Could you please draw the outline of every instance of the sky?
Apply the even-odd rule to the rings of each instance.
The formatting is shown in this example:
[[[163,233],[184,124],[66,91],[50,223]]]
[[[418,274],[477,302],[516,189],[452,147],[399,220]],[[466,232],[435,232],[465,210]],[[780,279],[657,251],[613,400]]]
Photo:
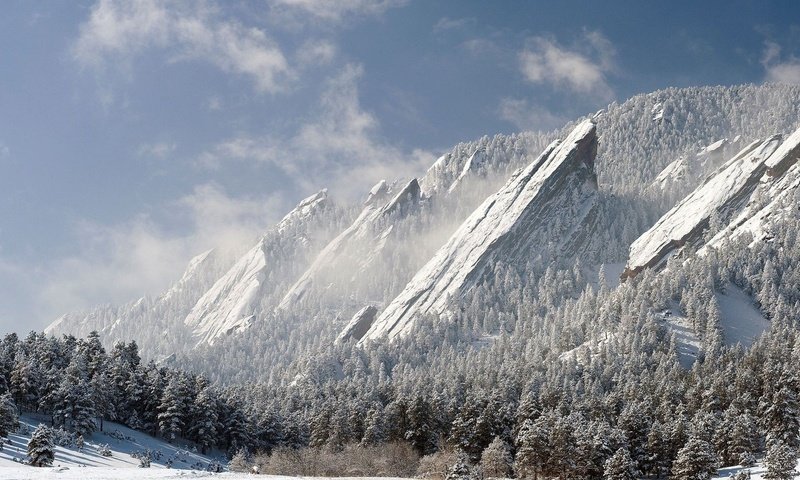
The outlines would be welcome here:
[[[552,129],[613,102],[666,87],[773,82],[800,83],[800,3],[789,1],[675,1],[669,2],[358,0],[151,1],[81,0],[69,2],[9,0],[0,7],[0,333],[38,331],[61,314],[101,304],[116,304],[159,293],[179,278],[190,257],[214,247],[229,251],[250,243],[303,198],[323,188],[344,201],[362,198],[376,180],[421,175],[436,157],[457,143],[497,133]]]

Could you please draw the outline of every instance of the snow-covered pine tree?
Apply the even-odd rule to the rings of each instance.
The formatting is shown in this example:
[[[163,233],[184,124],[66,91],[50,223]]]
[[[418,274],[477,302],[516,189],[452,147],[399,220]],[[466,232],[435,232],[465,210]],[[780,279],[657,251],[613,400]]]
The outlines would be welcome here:
[[[515,460],[515,471],[517,476],[532,476],[537,477],[545,467],[550,457],[549,432],[545,416],[541,416],[536,421],[526,420],[520,429],[515,442],[517,449]]]
[[[365,432],[360,443],[363,446],[374,446],[386,441],[387,437],[386,429],[384,424],[383,411],[379,408],[375,407],[370,410],[367,417]]]
[[[203,454],[207,453],[208,450],[218,442],[218,422],[218,406],[217,401],[218,395],[212,387],[207,387],[200,391],[200,392],[195,400],[193,409],[193,415],[190,422],[190,429],[188,433],[191,438],[198,443]]]
[[[711,444],[701,439],[694,437],[690,437],[686,444],[678,453],[676,460],[673,464],[670,478],[686,480],[707,480],[717,471],[718,461]]]
[[[509,446],[497,435],[486,449],[482,452],[480,465],[485,476],[499,478],[506,478],[510,477],[512,473],[513,461]]]
[[[54,444],[52,430],[44,424],[40,424],[33,433],[27,447],[27,455],[29,459],[29,464],[38,467],[44,467],[51,466],[54,460],[55,446]]]
[[[787,444],[780,441],[774,441],[768,448],[764,463],[767,471],[763,474],[763,478],[769,480],[792,480],[798,473],[796,469],[798,457],[797,451]]]
[[[0,398],[0,438],[4,437],[8,437],[9,433],[16,431],[19,425],[19,414],[16,406],[10,393],[4,393]]]
[[[603,480],[636,480],[638,477],[638,472],[635,464],[631,458],[627,448],[619,448],[606,462],[604,466]]]
[[[189,405],[183,378],[181,374],[173,374],[163,393],[159,407],[158,420],[160,430],[168,442],[172,442],[181,435],[185,426],[186,417],[186,413],[189,409]]]
[[[800,407],[798,403],[797,395],[790,383],[782,379],[782,387],[776,390],[770,398],[763,398],[760,405],[762,412],[762,425],[767,434],[767,445],[776,442],[782,442],[792,448],[800,448]]]
[[[433,453],[437,448],[436,427],[432,410],[428,401],[422,395],[416,395],[412,401],[407,412],[408,416],[408,429],[406,433],[406,439],[411,445],[421,456]]]

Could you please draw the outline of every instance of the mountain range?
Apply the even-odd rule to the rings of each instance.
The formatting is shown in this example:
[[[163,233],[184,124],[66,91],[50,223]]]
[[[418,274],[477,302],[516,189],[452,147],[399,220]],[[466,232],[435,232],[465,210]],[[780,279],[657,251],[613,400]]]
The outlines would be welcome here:
[[[492,342],[500,333],[513,331],[514,318],[488,324],[486,318],[498,317],[486,300],[502,285],[520,285],[520,291],[540,278],[573,271],[577,280],[559,294],[573,298],[586,289],[625,288],[643,275],[668,275],[672,266],[696,258],[713,259],[713,253],[746,236],[748,246],[768,241],[786,218],[797,218],[800,181],[800,87],[767,84],[729,87],[676,88],[640,95],[569,123],[557,131],[498,135],[456,145],[417,178],[388,178],[371,187],[365,184],[363,201],[355,203],[337,201],[326,189],[304,199],[237,259],[222,258],[212,249],[193,258],[182,277],[158,298],[144,297],[127,304],[65,314],[47,327],[46,333],[84,336],[95,329],[106,342],[135,339],[145,356],[192,366],[219,378],[270,381],[279,369],[292,364],[292,376],[309,371],[308,360],[337,344],[353,343],[366,350],[390,347],[429,320],[464,326],[464,317],[481,316],[466,333],[477,342]],[[226,377],[233,367],[220,367],[248,362],[254,367]],[[740,291],[744,304],[757,305],[749,293]],[[696,330],[688,335],[685,346],[704,333]],[[674,326],[682,313],[676,308],[670,315]]]

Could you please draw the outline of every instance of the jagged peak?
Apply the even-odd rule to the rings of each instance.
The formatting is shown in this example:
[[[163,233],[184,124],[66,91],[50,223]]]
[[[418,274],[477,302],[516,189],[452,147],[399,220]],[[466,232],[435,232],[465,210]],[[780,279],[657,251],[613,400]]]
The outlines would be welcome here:
[[[525,258],[537,238],[536,231],[551,228],[563,217],[572,220],[558,227],[565,238],[561,249],[571,249],[583,236],[576,232],[587,218],[592,218],[596,187],[596,178],[593,168],[597,147],[596,124],[589,119],[576,126],[563,142],[553,142],[528,166],[518,171],[494,194],[488,198],[467,218],[450,238],[422,268],[373,323],[360,342],[402,336],[409,332],[412,324],[420,315],[444,313],[451,298],[461,295],[482,278],[487,267],[499,258]],[[586,192],[582,195],[574,196],[574,192]]]
[[[316,193],[302,200],[297,206],[284,216],[280,222],[276,226],[277,232],[282,232],[292,227],[310,216],[314,214],[314,212],[328,203],[328,196],[327,189],[322,189]]]

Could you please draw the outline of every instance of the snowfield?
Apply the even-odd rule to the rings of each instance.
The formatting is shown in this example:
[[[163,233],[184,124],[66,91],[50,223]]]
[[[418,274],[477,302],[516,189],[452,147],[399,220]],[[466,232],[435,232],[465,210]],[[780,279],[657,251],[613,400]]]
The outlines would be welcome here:
[[[40,468],[21,465],[14,467],[0,467],[0,477],[4,480],[52,479],[69,480],[108,480],[163,479],[180,479],[203,478],[237,479],[254,478],[251,474],[239,473],[215,473],[192,470],[123,468],[107,467],[62,467]]]
[[[112,422],[104,422],[104,432],[96,432],[86,439],[82,451],[73,446],[57,446],[53,468],[37,468],[22,464],[26,459],[27,447],[31,434],[39,423],[46,423],[44,419],[26,415],[20,418],[20,431],[9,435],[9,441],[0,452],[0,479],[35,478],[49,478],[57,474],[60,478],[173,478],[177,475],[199,475],[211,472],[204,472],[209,464],[216,462],[224,466],[228,463],[219,451],[214,455],[203,455],[193,451],[182,442],[178,442],[174,445],[143,433]],[[132,455],[149,450],[153,452],[160,452],[160,458],[153,458],[149,469],[138,468],[140,461]],[[99,452],[103,445],[107,445],[112,452],[112,456],[108,457],[101,456]],[[128,472],[125,477],[122,473],[116,476],[114,472],[119,470]],[[159,470],[171,476],[155,476]],[[171,460],[171,469],[165,466]],[[147,477],[147,471],[154,472]]]

